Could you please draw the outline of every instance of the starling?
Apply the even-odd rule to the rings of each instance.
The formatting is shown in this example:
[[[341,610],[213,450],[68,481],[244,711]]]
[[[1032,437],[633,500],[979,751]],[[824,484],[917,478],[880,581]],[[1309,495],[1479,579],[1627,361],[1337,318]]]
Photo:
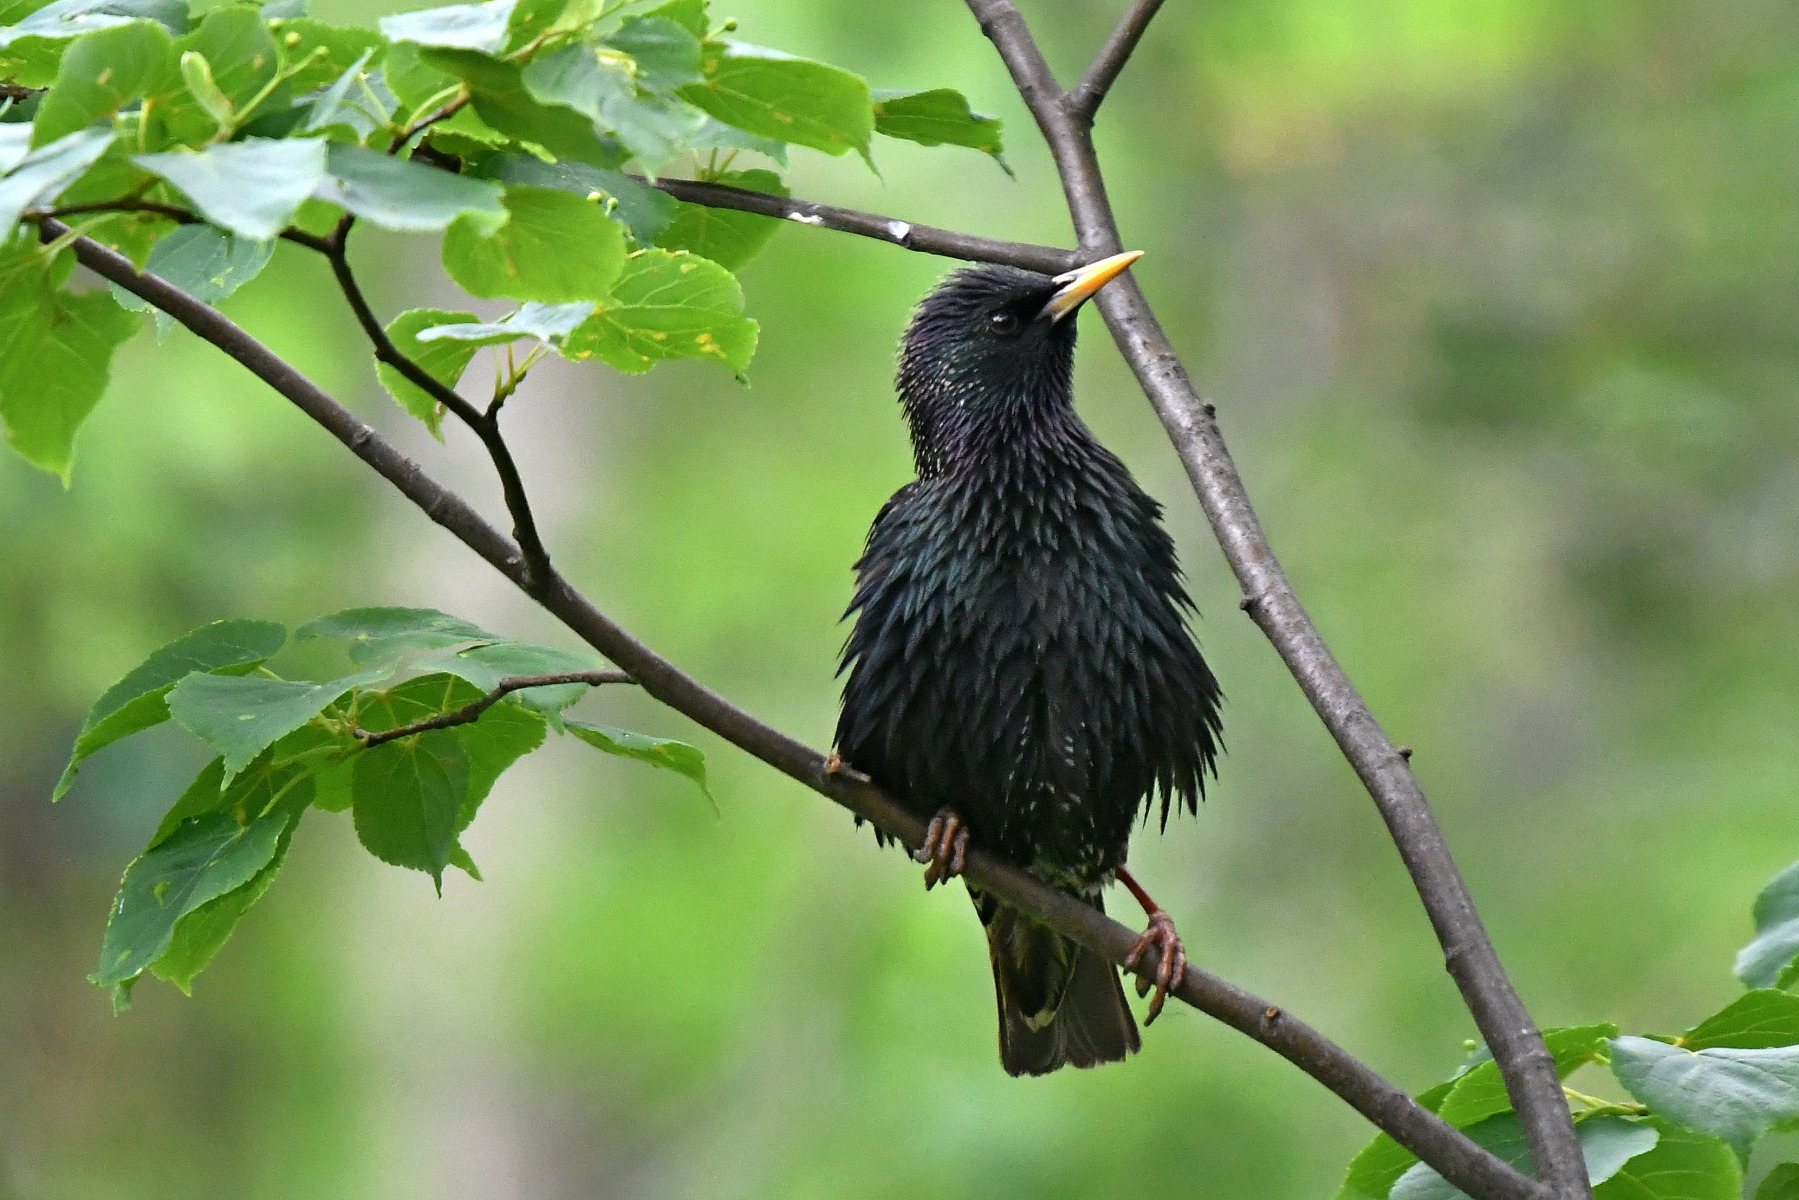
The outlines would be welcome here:
[[[918,478],[895,494],[876,517],[857,569],[836,760],[860,770],[930,826],[920,852],[928,887],[961,871],[969,841],[1099,909],[1102,888],[1116,877],[1127,885],[1151,919],[1132,960],[1154,944],[1163,956],[1148,1019],[1153,1021],[1186,959],[1170,920],[1124,868],[1131,829],[1159,795],[1164,827],[1172,804],[1195,812],[1219,747],[1219,688],[1185,622],[1191,608],[1158,506],[1076,415],[1071,390],[1076,310],[1140,256],[1129,252],[1054,278],[1004,266],[957,270],[921,303],[902,340],[896,383],[912,439]],[[970,886],[988,940],[998,1002],[1001,1063],[1014,1076],[1121,1060],[1141,1043],[1115,968]]]

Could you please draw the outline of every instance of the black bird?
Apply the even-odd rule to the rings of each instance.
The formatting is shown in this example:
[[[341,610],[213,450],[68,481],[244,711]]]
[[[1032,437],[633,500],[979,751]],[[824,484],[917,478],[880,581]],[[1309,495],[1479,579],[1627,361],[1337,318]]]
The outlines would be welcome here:
[[[1129,837],[1141,811],[1159,794],[1164,827],[1172,805],[1195,811],[1219,747],[1219,688],[1185,623],[1191,607],[1158,506],[1075,414],[1072,393],[1075,311],[1140,255],[1129,252],[1054,278],[1003,266],[957,270],[921,303],[901,343],[897,387],[910,428],[919,478],[896,493],[879,512],[858,565],[835,761],[863,772],[931,825],[917,859],[927,863],[926,887],[959,873],[970,841],[1098,908],[1103,886],[1118,877],[1142,903],[1151,923],[1135,953],[1159,945],[1163,959],[1148,1019],[1153,1021],[1186,959],[1171,921],[1124,870]],[[1002,1063],[1013,1076],[1121,1060],[1141,1043],[1114,967],[970,887],[987,934],[998,999]]]

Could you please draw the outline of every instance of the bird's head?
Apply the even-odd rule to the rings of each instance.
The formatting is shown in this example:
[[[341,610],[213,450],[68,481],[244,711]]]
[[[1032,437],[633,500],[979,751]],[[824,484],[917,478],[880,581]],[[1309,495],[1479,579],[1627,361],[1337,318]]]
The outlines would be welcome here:
[[[921,473],[937,470],[955,443],[977,430],[1003,432],[1007,424],[1028,423],[1033,415],[1070,404],[1076,312],[1088,298],[1142,256],[1137,250],[1112,256],[1055,277],[994,264],[956,270],[920,304],[901,343],[897,385],[910,422]]]

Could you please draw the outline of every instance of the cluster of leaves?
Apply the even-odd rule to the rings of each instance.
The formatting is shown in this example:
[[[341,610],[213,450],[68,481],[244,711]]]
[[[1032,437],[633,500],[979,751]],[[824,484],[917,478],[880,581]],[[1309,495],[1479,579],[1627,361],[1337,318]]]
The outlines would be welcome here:
[[[645,182],[675,167],[709,181],[783,196],[789,146],[870,158],[873,134],[1002,154],[999,122],[972,112],[957,91],[878,92],[844,69],[737,42],[712,25],[705,0],[492,0],[385,17],[377,30],[333,26],[304,16],[304,2],[229,3],[193,20],[184,0],[0,0],[0,77],[26,98],[0,104],[0,415],[11,443],[31,461],[68,479],[74,431],[103,393],[111,351],[135,332],[133,296],[69,293],[64,241],[39,246],[31,222],[51,213],[209,303],[218,302],[266,266],[275,240],[292,228],[320,237],[346,214],[389,230],[442,235],[443,266],[471,296],[520,301],[509,317],[485,323],[470,313],[413,309],[392,322],[394,343],[453,386],[480,346],[494,346],[506,395],[538,355],[551,351],[637,373],[673,358],[712,360],[743,373],[758,339],[734,275],[779,229],[776,218],[682,203]],[[437,428],[436,402],[388,368],[382,379],[404,406]],[[535,342],[520,366],[510,343]]]
[[[1752,1147],[1763,1134],[1799,1127],[1799,919],[1799,863],[1770,881],[1753,906],[1757,937],[1739,954],[1735,972],[1749,991],[1681,1035],[1622,1036],[1613,1024],[1547,1030],[1544,1035],[1563,1079],[1585,1064],[1604,1064],[1634,1102],[1615,1103],[1568,1091],[1596,1200],[1740,1200]],[[1415,1097],[1420,1103],[1505,1160],[1530,1172],[1531,1156],[1491,1055],[1479,1051],[1450,1079]],[[1464,1195],[1384,1134],[1354,1159],[1337,1200],[1446,1200]],[[1799,1163],[1781,1163],[1764,1177],[1755,1200],[1799,1200]]]
[[[498,689],[502,680],[593,671],[601,665],[589,656],[501,639],[464,620],[430,609],[361,608],[322,617],[295,630],[295,640],[332,639],[346,644],[354,673],[323,681],[283,679],[264,665],[289,641],[283,625],[233,619],[205,626],[162,648],[107,691],[91,708],[54,796],[66,794],[82,760],[109,744],[172,719],[218,753],[166,813],[145,850],[126,870],[108,924],[95,983],[114,988],[115,1004],[127,1005],[131,987],[146,969],[186,990],[278,872],[294,829],[308,809],[351,813],[360,844],[384,862],[427,872],[441,890],[443,871],[453,865],[479,880],[479,870],[459,841],[499,776],[519,758],[542,745],[549,730],[569,734],[600,750],[678,772],[706,789],[704,757],[690,745],[576,720],[564,712],[588,691],[588,683],[562,683],[513,690],[470,720],[372,743],[370,737],[461,711]]]

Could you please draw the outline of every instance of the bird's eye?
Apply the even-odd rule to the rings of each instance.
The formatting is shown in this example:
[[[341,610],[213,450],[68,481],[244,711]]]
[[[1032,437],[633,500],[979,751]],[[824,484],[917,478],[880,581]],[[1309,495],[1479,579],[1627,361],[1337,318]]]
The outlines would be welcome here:
[[[991,329],[996,333],[1003,335],[1013,334],[1018,329],[1018,318],[1011,311],[1000,311],[993,314],[989,320]]]

